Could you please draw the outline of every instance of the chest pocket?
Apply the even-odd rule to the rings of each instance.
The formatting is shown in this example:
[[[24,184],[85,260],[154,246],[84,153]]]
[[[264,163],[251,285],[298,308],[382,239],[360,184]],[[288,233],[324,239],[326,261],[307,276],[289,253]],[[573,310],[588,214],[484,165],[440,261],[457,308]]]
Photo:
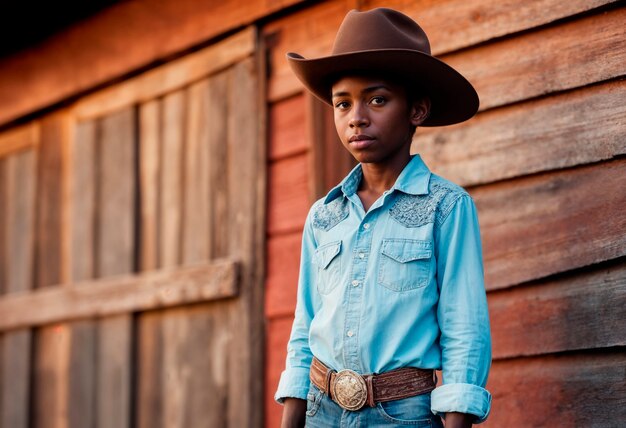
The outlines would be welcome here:
[[[404,239],[384,239],[381,248],[381,255],[379,259],[379,266],[378,283],[383,286],[393,291],[400,292],[423,287],[427,285],[430,278],[431,261],[432,253],[432,243],[428,241]]]
[[[335,288],[339,282],[341,269],[341,259],[339,255],[341,251],[341,241],[334,241],[321,246],[317,248],[313,257],[313,263],[318,267],[317,283],[317,287],[320,294],[327,294]]]

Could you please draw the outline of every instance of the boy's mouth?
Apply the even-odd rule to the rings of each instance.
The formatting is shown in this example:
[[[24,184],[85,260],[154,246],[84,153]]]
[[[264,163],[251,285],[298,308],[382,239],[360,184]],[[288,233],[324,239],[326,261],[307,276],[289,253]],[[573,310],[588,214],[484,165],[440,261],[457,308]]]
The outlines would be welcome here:
[[[375,141],[374,137],[370,136],[366,134],[355,134],[349,137],[349,142],[351,146],[357,149],[362,149],[367,147],[371,145]]]

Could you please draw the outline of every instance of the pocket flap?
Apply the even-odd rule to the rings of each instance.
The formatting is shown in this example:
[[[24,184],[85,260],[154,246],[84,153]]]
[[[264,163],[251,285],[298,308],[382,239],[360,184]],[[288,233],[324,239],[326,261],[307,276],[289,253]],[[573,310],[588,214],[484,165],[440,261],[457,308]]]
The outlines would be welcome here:
[[[402,239],[384,239],[382,245],[381,253],[401,263],[404,263],[421,259],[429,259],[432,255],[432,245],[431,241]]]
[[[328,266],[333,259],[340,253],[341,247],[341,241],[334,241],[321,246],[316,249],[315,254],[313,258],[313,262],[320,267],[324,269]]]

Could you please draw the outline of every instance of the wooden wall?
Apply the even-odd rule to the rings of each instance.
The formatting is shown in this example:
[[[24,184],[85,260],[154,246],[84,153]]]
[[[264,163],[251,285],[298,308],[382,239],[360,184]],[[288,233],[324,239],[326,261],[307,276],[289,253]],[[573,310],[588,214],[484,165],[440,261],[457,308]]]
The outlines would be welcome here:
[[[310,6],[268,24],[263,30],[268,42],[271,74],[267,86],[270,117],[268,236],[266,294],[267,337],[266,426],[279,426],[280,408],[271,399],[282,371],[295,303],[300,236],[306,212],[320,189],[320,168],[311,169],[324,143],[323,132],[306,130],[328,127],[289,69],[283,54],[292,50],[310,58],[328,54],[341,19],[351,8],[394,7],[415,18],[429,35],[434,53],[462,72],[478,88],[482,109],[472,121],[450,127],[419,130],[413,144],[433,171],[468,188],[477,203],[483,238],[488,298],[492,325],[494,358],[488,387],[493,394],[493,410],[486,426],[500,427],[553,426],[618,426],[626,423],[626,381],[623,370],[626,359],[626,261],[626,158],[626,80],[625,10],[617,1],[545,1],[525,2],[482,0],[448,0],[435,2],[423,0],[365,1],[333,0]]]
[[[249,28],[218,43],[93,94],[25,125],[0,134],[0,428],[52,427],[222,427],[261,426],[262,385],[256,374],[262,370],[262,300],[265,158],[262,56],[255,54],[258,40],[255,28]]]

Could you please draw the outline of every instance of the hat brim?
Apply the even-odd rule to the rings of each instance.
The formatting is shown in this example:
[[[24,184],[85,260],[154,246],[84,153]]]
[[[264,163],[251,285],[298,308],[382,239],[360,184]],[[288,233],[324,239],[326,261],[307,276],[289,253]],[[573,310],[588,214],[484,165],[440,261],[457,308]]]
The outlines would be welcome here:
[[[479,98],[473,86],[459,73],[447,64],[436,58],[418,51],[401,49],[386,49],[354,52],[312,59],[307,59],[296,53],[287,53],[287,59],[292,69],[301,82],[317,97],[332,106],[331,95],[332,86],[338,78],[354,73],[367,73],[400,76],[406,79],[407,84],[424,92],[431,99],[431,111],[429,116],[420,126],[441,126],[462,122],[474,116],[478,110]]]

